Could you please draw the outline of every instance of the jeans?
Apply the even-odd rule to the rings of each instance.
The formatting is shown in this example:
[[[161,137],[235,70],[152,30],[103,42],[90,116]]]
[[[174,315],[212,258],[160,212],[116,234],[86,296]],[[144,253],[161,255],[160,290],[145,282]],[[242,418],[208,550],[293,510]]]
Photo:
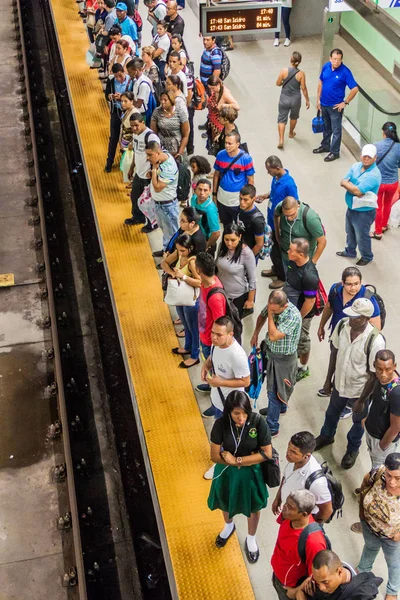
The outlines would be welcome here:
[[[207,360],[211,353],[211,346],[209,346],[200,341],[201,351],[203,356],[205,360]]]
[[[361,521],[363,537],[364,537],[364,548],[357,568],[359,572],[368,572],[372,571],[374,562],[381,547],[388,567],[388,581],[386,594],[396,596],[400,590],[400,542],[396,542],[389,538],[381,538],[374,534],[364,521]]]
[[[190,351],[190,358],[197,360],[199,357],[199,348],[200,344],[198,322],[198,313],[199,303],[197,301],[195,306],[176,306],[177,313],[183,325],[185,334],[185,342],[184,346],[187,351]]]
[[[232,223],[232,222],[236,222],[240,206],[226,206],[218,201],[217,202],[217,206],[220,220],[224,227]]]
[[[340,418],[340,415],[348,402],[351,404],[356,400],[340,396],[334,384],[334,386],[330,401],[325,416],[325,420],[320,435],[329,438],[334,438]],[[367,415],[368,411],[368,405],[366,404],[362,413],[360,414],[353,413],[352,418],[353,424],[347,435],[347,439],[348,443],[347,448],[347,452],[356,452],[359,450],[364,432],[361,422]]]
[[[139,178],[136,173],[132,182],[131,196],[130,194],[132,205],[132,217],[136,219],[139,223],[146,223],[146,218],[143,214],[138,207],[138,201],[146,186],[150,185],[150,180],[144,179]]]
[[[290,27],[290,18],[291,10],[293,9],[286,7],[282,7],[282,21],[285,31],[286,38],[290,39],[291,30]],[[280,32],[276,32],[275,35],[275,39],[279,39]]]
[[[372,247],[370,235],[369,235],[371,226],[375,219],[376,213],[376,209],[364,211],[359,211],[347,209],[346,216],[346,246],[345,251],[350,257],[355,258],[356,256],[356,248],[358,246],[361,257],[367,261],[373,261],[373,256]]]
[[[280,414],[287,412],[287,405],[280,400],[277,395],[276,384],[273,391],[267,391],[268,401],[268,411],[266,420],[272,434],[279,432],[279,420]]]
[[[169,241],[178,230],[179,206],[178,201],[176,199],[171,203],[155,203],[155,209],[157,224],[161,228],[163,235],[163,249],[165,250]]]
[[[321,108],[324,127],[323,138],[321,144],[321,146],[335,155],[339,155],[342,135],[342,123],[343,111],[341,112],[331,106],[322,106]]]
[[[106,163],[106,167],[111,169],[113,164],[119,140],[121,128],[121,120],[119,111],[113,111],[110,115],[110,134],[108,147],[108,151]]]
[[[382,235],[382,228],[387,227],[391,209],[393,197],[397,190],[398,186],[398,182],[390,184],[381,184],[379,188],[378,195],[378,207],[376,212],[375,227],[375,231],[378,235]]]

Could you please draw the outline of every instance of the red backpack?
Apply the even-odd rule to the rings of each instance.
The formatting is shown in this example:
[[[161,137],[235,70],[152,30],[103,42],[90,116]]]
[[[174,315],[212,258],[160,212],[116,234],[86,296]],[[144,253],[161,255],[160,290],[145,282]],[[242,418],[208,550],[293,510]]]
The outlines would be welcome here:
[[[327,303],[328,299],[328,297],[325,289],[321,280],[319,280],[317,291],[316,300],[314,307],[314,315],[317,316],[321,315]]]
[[[132,18],[135,23],[137,27],[138,32],[142,31],[143,22],[139,12],[135,7],[133,16]]]

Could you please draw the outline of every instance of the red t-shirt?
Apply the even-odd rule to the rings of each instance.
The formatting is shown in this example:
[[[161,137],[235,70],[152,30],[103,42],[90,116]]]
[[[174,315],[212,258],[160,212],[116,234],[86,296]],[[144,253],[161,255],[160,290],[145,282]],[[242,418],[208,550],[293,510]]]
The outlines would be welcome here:
[[[312,563],[315,556],[318,552],[327,548],[324,536],[321,531],[314,532],[309,535],[306,542],[306,563],[302,562],[298,553],[298,541],[303,529],[294,529],[289,520],[283,520],[281,514],[276,521],[280,524],[278,536],[271,560],[271,564],[275,575],[283,585],[290,587],[296,587],[299,580],[312,574]],[[315,521],[310,515],[309,524]]]
[[[213,322],[218,318],[226,315],[226,299],[221,293],[215,293],[211,298],[207,304],[207,297],[212,288],[219,287],[224,288],[221,281],[216,276],[214,284],[207,288],[201,287],[199,306],[199,313],[198,318],[200,337],[202,343],[208,346],[212,346],[211,337],[211,331]]]

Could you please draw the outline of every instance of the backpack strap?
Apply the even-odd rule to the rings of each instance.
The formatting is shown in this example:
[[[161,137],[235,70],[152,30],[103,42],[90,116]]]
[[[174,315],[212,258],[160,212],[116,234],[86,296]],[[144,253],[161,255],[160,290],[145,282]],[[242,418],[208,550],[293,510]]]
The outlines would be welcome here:
[[[340,287],[342,283],[341,282],[337,282],[339,283],[336,283],[333,289],[330,293],[328,297],[328,302],[332,305],[333,302],[337,296],[339,292]]]
[[[309,228],[308,230],[307,223],[307,215],[310,209],[310,207],[308,204],[302,203],[304,206],[304,208],[302,214],[302,223],[304,228],[310,236]]]
[[[328,549],[331,549],[331,544],[329,539],[326,535],[322,527],[316,522],[312,522],[304,528],[299,537],[298,544],[298,553],[300,558],[303,563],[306,563],[307,556],[306,555],[306,545],[308,537],[313,533],[320,531],[324,536],[326,544]]]
[[[282,89],[300,72],[300,70],[296,68],[295,72],[288,78],[284,81],[282,85]]]
[[[207,295],[206,302],[207,306],[208,305],[208,301],[213,295],[217,293],[221,293],[225,298],[227,301],[227,297],[224,288],[220,287],[214,287],[214,289],[213,287]]]
[[[391,145],[390,146],[386,151],[376,162],[376,166],[378,166],[386,157],[392,149],[396,143],[396,142],[397,141],[393,140]]]
[[[374,343],[374,342],[380,333],[380,331],[375,327],[373,327],[373,329],[369,334],[365,342],[364,347],[364,351],[366,355],[367,361],[367,371],[369,371],[369,363],[371,350]]]
[[[347,322],[347,318],[342,318],[337,325],[338,329],[338,336],[340,335],[343,330],[346,323]]]
[[[322,477],[326,477],[325,471],[323,469],[319,469],[309,475],[306,480],[304,486],[305,484],[305,489],[309,490],[313,483],[318,479]]]

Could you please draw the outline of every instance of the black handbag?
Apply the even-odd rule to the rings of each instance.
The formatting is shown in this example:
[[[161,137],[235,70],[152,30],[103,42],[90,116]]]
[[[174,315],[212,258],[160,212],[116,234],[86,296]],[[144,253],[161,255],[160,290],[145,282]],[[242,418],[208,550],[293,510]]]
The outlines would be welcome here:
[[[281,482],[281,475],[279,463],[279,454],[276,449],[272,446],[272,459],[268,458],[264,451],[260,447],[259,452],[265,460],[261,463],[261,467],[264,481],[269,488],[278,487]]]

